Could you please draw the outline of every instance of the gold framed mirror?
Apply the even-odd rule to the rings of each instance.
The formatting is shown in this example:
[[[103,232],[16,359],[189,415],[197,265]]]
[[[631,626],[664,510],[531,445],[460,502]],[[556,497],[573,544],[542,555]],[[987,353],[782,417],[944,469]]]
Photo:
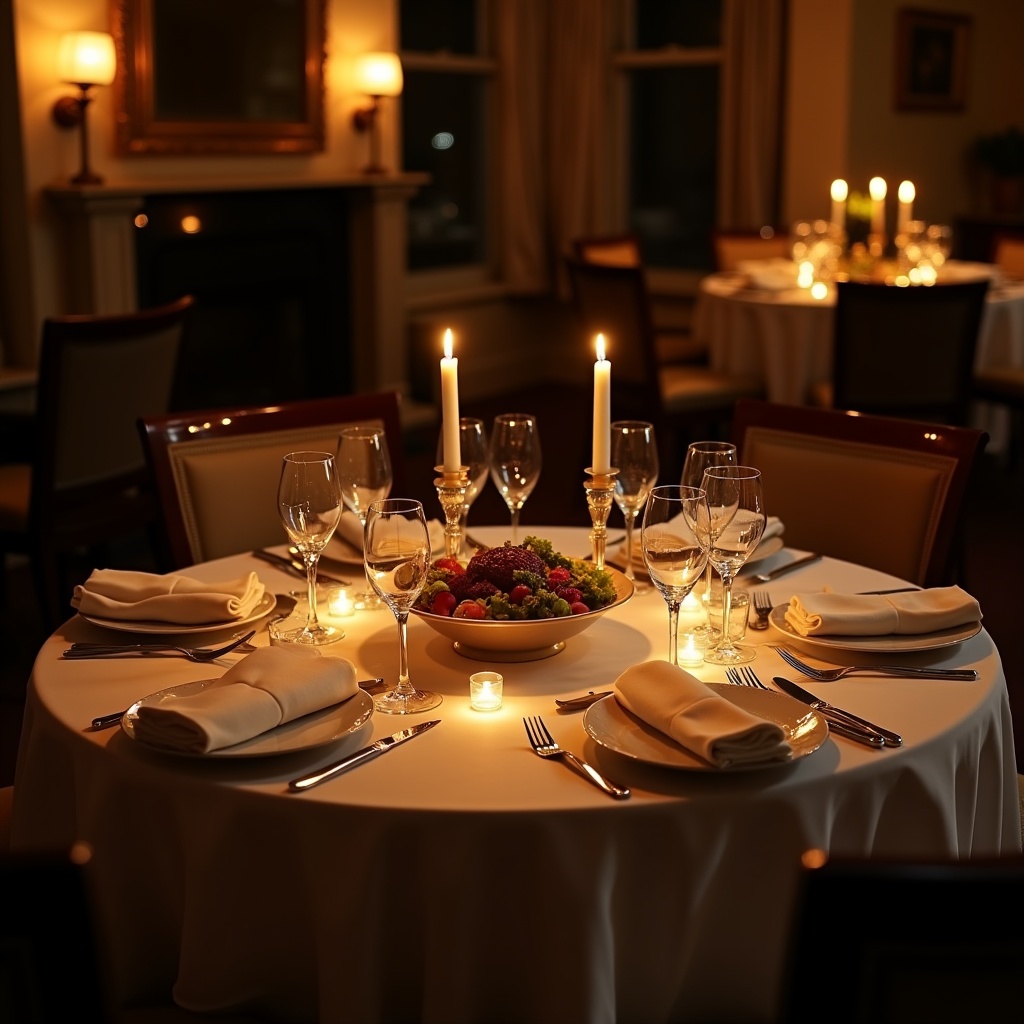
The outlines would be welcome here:
[[[231,154],[316,152],[324,149],[325,0],[115,0],[113,29],[118,61],[116,82],[117,144],[120,154]]]

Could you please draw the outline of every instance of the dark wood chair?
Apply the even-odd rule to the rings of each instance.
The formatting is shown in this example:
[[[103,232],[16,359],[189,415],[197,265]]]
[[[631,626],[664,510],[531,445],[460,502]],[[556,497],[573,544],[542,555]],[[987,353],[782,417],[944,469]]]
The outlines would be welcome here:
[[[157,510],[135,424],[140,416],[164,414],[169,408],[182,337],[195,300],[187,296],[175,302],[134,313],[108,316],[78,315],[47,318],[43,324],[36,411],[25,423],[32,432],[33,448],[29,460],[0,464],[0,551],[29,554],[43,622],[52,630],[71,613],[66,561],[75,552],[126,537],[157,524]]]
[[[841,409],[966,426],[969,422],[974,357],[989,281],[985,280],[917,287],[897,287],[883,284],[847,281],[836,284],[836,296],[831,407]]]
[[[286,537],[277,512],[277,491],[283,455],[298,450],[337,451],[341,427],[357,423],[372,423],[384,426],[393,470],[392,494],[401,495],[405,487],[403,438],[397,391],[307,400],[265,407],[211,409],[139,419],[138,428],[159,499],[170,567],[182,568],[202,561],[286,542]]]
[[[606,336],[608,357],[612,362],[612,416],[617,419],[636,418],[655,422],[663,473],[667,477],[680,473],[682,462],[680,455],[693,435],[723,429],[727,433],[735,399],[745,396],[760,396],[764,387],[759,377],[739,377],[717,372],[707,366],[682,364],[662,365],[657,358],[649,298],[643,271],[637,267],[607,266],[566,258],[581,334],[589,341],[599,332]]]
[[[790,258],[792,247],[787,230],[767,225],[757,228],[713,229],[711,237],[716,270],[723,272],[736,271],[741,262],[749,260],[764,260],[776,258]]]
[[[958,582],[964,512],[974,469],[988,436],[982,430],[746,400],[737,402],[732,419],[733,435],[742,463],[762,469],[766,510],[784,521],[786,544],[876,568],[920,586],[940,586]]]

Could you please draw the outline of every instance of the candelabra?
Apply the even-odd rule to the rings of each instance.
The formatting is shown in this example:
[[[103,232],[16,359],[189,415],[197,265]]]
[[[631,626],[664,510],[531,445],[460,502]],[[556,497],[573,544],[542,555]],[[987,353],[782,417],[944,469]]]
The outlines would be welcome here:
[[[458,470],[449,471],[442,465],[437,465],[434,471],[440,474],[434,481],[445,518],[444,528],[446,557],[458,559],[462,548],[461,513],[469,481],[468,466],[460,466]]]

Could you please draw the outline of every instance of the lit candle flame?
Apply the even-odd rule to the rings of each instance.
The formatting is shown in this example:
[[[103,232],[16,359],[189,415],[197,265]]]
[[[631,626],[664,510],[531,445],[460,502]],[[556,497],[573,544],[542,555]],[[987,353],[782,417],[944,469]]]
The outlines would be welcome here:
[[[911,202],[915,199],[916,193],[915,186],[909,180],[905,180],[899,185],[898,192],[898,200],[902,203],[907,203]]]
[[[444,349],[444,356],[447,360],[453,358],[453,340],[451,328],[447,328],[445,331],[443,343]]]
[[[873,177],[869,183],[869,192],[871,199],[877,202],[882,200],[886,197],[887,187],[885,180],[880,177]]]
[[[848,196],[848,186],[846,181],[842,179],[837,179],[832,182],[831,189],[831,198],[837,202],[845,202]]]
[[[598,333],[596,337],[596,357],[598,361],[604,361],[606,357],[605,354],[605,339],[603,333]]]

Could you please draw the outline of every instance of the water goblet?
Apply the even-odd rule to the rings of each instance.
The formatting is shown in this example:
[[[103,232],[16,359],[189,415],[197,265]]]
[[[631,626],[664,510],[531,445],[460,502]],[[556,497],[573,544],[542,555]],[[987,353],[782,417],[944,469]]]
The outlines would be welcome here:
[[[442,697],[438,694],[417,689],[411,683],[408,665],[407,622],[410,611],[424,585],[430,562],[430,542],[422,504],[414,499],[388,498],[371,502],[367,514],[364,542],[364,562],[368,580],[382,601],[393,611],[399,627],[399,673],[397,686],[374,697],[375,708],[383,713],[408,714],[430,709],[441,703]]]
[[[278,511],[288,537],[300,553],[307,576],[308,607],[305,622],[301,627],[278,631],[274,637],[280,641],[316,645],[331,643],[344,637],[344,631],[335,626],[322,623],[318,620],[316,574],[320,554],[334,532],[341,515],[342,501],[335,459],[330,453],[303,451],[284,455],[278,490]]]
[[[633,565],[635,523],[647,500],[651,490],[657,483],[659,460],[653,424],[642,421],[616,421],[611,424],[611,463],[619,470],[615,480],[614,499],[624,518],[625,530],[625,576],[632,581],[636,580]]]
[[[722,579],[722,622],[729,623],[731,616],[733,580],[759,542],[766,522],[761,474],[756,468],[738,465],[712,466],[705,471],[703,483],[710,517],[709,542],[709,560]],[[731,666],[752,661],[756,655],[753,647],[736,645],[726,629],[715,644],[705,650],[705,663]]]
[[[365,555],[365,531],[369,506],[374,501],[388,497],[392,484],[392,470],[386,436],[383,428],[365,425],[357,425],[343,428],[340,434],[337,457],[339,478],[344,505],[356,515],[363,529]],[[363,591],[353,595],[353,607],[363,610],[381,610],[384,605],[371,587],[368,575]]]
[[[465,539],[469,509],[478,496],[488,475],[488,447],[485,426],[482,420],[469,417],[462,417],[459,422],[460,432],[460,447],[462,463],[467,466],[469,481],[465,491],[460,516],[460,537]],[[439,437],[436,458],[439,465],[443,463],[443,434]]]
[[[647,573],[667,603],[669,614],[669,662],[678,666],[678,632],[680,607],[702,575],[708,558],[709,516],[707,501],[703,489],[676,485],[661,485],[651,489],[644,512],[641,531],[641,546]]]
[[[705,470],[712,466],[735,464],[738,460],[736,445],[726,442],[708,440],[694,442],[689,445],[686,453],[680,482],[683,486],[702,487]],[[705,573],[705,578],[700,599],[706,613],[711,598],[713,569],[709,560]],[[708,620],[704,624],[696,626],[694,630],[695,635],[707,641],[715,638],[717,633]]]
[[[520,512],[539,479],[541,468],[541,450],[536,418],[529,414],[513,413],[500,415],[495,418],[489,449],[489,462],[491,477],[510,510],[511,516],[512,542],[517,545]]]

